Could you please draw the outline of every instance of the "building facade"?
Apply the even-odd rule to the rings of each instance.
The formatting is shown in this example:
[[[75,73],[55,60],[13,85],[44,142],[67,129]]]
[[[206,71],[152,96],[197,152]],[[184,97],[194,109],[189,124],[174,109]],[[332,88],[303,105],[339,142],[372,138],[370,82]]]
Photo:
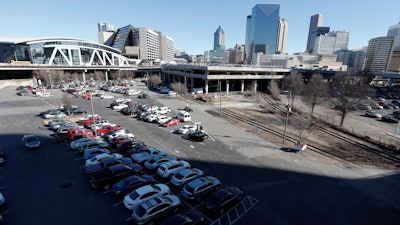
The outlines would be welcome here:
[[[279,21],[279,14],[280,4],[256,4],[252,9],[252,14],[247,17],[246,34],[246,55],[247,59],[251,59],[253,53],[274,54],[277,48],[277,36]]]
[[[309,28],[307,43],[306,50],[308,52],[312,52],[312,50],[314,46],[314,41],[316,36],[312,35],[317,29],[317,28],[322,26],[323,22],[323,18],[321,14],[318,14],[311,16]],[[329,33],[329,30],[328,31]]]
[[[225,49],[225,34],[220,24],[219,26],[215,33],[214,34],[214,50]]]
[[[336,52],[337,51],[345,49],[349,48],[348,47],[349,37],[349,33],[344,31],[332,31],[324,35],[321,35],[315,38],[314,46],[313,50],[313,54],[335,54]]]
[[[172,61],[174,58],[174,40],[170,37],[165,35],[161,35],[161,33],[159,33],[160,41],[159,39],[160,47],[159,45],[160,53],[160,59],[164,61]]]
[[[390,37],[394,39],[394,50],[400,50],[400,23],[389,27],[387,35],[387,37]]]
[[[373,72],[386,72],[388,68],[389,62],[394,46],[394,39],[390,37],[378,37],[370,40],[369,43],[366,55],[364,71],[368,73]]]
[[[283,18],[279,18],[278,30],[277,33],[278,33],[277,40],[276,48],[275,52],[279,54],[287,52],[286,51],[286,45],[287,39],[288,25],[285,19]]]
[[[100,44],[104,44],[106,41],[107,40],[114,34],[115,30],[114,26],[108,23],[98,23],[98,41]]]

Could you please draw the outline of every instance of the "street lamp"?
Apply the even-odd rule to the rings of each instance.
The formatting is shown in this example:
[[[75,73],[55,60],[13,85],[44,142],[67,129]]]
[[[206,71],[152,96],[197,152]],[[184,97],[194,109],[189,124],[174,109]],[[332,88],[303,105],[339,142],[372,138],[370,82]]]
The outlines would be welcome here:
[[[92,118],[94,122],[94,110],[92,97],[92,93],[90,91],[89,95],[90,93],[90,99],[92,114]],[[97,130],[95,126],[94,132],[96,137],[97,137]]]

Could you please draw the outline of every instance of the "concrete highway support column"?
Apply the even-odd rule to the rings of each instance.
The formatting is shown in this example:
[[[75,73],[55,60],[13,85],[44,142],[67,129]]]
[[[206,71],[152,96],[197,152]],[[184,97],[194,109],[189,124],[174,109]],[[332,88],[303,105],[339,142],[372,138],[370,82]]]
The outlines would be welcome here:
[[[194,85],[194,78],[193,77],[189,78],[191,79],[191,91],[193,91]]]
[[[108,70],[106,70],[105,73],[105,81],[108,82]]]
[[[244,80],[241,80],[241,93],[244,93]]]
[[[205,80],[205,93],[208,94],[208,80]]]
[[[83,83],[86,83],[86,71],[87,73],[86,69],[84,72],[83,70],[82,77]]]
[[[254,90],[253,88],[255,94],[257,91],[257,80],[254,80]]]
[[[229,93],[229,80],[226,80],[226,95],[230,94]]]

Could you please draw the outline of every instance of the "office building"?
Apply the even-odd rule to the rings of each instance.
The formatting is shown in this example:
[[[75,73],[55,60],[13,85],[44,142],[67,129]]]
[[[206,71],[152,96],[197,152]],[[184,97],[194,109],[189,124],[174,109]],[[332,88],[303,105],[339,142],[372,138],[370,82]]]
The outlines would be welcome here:
[[[313,50],[312,54],[334,54],[339,50],[347,49],[348,47],[349,37],[349,33],[344,31],[332,31],[324,35],[321,35],[315,38]]]
[[[394,50],[400,50],[400,23],[389,27],[387,35],[387,37],[392,37],[394,40]]]
[[[286,51],[287,34],[288,30],[288,26],[286,20],[283,18],[279,18],[277,41],[276,48],[275,52],[279,54],[281,53],[285,53]]]
[[[391,56],[388,68],[388,72],[393,72],[400,73],[400,50],[393,50]]]
[[[165,35],[161,35],[161,33],[159,33],[160,40],[159,40],[160,58],[161,60],[166,61],[172,61],[174,58],[174,40],[170,37]]]
[[[215,33],[214,34],[214,50],[218,50],[220,49],[224,50],[225,48],[225,34],[220,24],[219,26]]]
[[[139,59],[143,59],[152,60],[160,59],[159,34],[156,32],[147,27],[143,28],[135,28],[134,30],[134,34],[135,46],[139,46]]]
[[[310,44],[312,44],[312,47],[311,47],[306,51],[310,53],[314,52],[314,49],[315,39],[320,36],[329,33],[330,29],[330,27],[318,27],[311,33],[310,38]]]
[[[279,18],[279,14],[280,4],[256,4],[252,9],[252,14],[247,17],[246,34],[246,57],[249,61],[254,53],[274,54],[277,50],[277,46]]]
[[[231,63],[238,64],[243,62],[245,58],[245,46],[240,44],[236,44],[234,48],[233,55],[233,62]]]
[[[364,71],[368,73],[369,72],[386,72],[388,68],[389,62],[394,46],[394,39],[391,37],[378,37],[370,40],[369,43],[366,55]]]
[[[312,16],[311,16],[309,28],[307,44],[306,48],[307,52],[312,52],[312,50],[314,46],[315,35],[311,35],[317,30],[317,28],[322,26],[323,22],[323,18],[321,14],[317,14]],[[329,33],[329,30],[328,31]]]

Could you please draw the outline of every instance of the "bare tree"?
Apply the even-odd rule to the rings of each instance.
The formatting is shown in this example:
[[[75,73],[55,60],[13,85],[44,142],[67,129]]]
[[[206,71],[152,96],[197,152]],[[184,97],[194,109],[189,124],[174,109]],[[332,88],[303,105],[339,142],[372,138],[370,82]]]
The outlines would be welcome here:
[[[46,70],[34,70],[33,72],[34,76],[35,76],[39,79],[40,79],[42,84],[43,86],[43,82],[46,86],[50,85],[50,79],[48,73],[50,73]]]
[[[148,77],[147,81],[149,86],[157,86],[162,83],[162,81],[160,77],[161,76],[156,75],[152,75]]]
[[[299,72],[292,70],[289,76],[285,77],[284,83],[285,87],[285,90],[289,91],[291,94],[291,105],[293,105],[295,96],[300,94],[302,92],[304,87],[304,83],[302,79],[302,75]]]
[[[69,95],[66,93],[64,93],[62,99],[62,103],[64,106],[63,105],[64,110],[66,110],[67,115],[70,115],[70,111],[72,108],[73,104],[73,100],[70,95]]]
[[[359,102],[360,102],[364,99],[367,93],[368,83],[368,77],[356,74],[354,75],[349,75],[342,73],[335,76],[332,81],[331,84],[332,97],[331,98],[332,102],[335,106],[341,113],[341,117],[340,126],[343,126],[344,120],[348,112],[353,110]]]
[[[275,80],[271,80],[267,87],[270,94],[273,99],[279,101],[280,99],[280,88],[278,86],[277,82]]]
[[[298,137],[298,141],[299,143],[303,143],[307,135],[309,135],[313,130],[313,124],[308,121],[299,119],[294,119],[290,121],[291,126],[292,125],[296,132]]]
[[[304,91],[303,93],[305,98],[305,102],[311,105],[311,115],[313,115],[314,110],[315,106],[321,103],[328,95],[328,85],[326,81],[325,83],[323,76],[320,74],[313,74],[311,78],[305,86]]]
[[[170,85],[171,89],[175,91],[179,94],[182,95],[186,94],[188,90],[186,86],[182,83],[180,82],[175,82]]]
[[[95,71],[94,73],[94,77],[96,81],[101,81],[105,80],[105,74],[103,72],[99,71]]]

